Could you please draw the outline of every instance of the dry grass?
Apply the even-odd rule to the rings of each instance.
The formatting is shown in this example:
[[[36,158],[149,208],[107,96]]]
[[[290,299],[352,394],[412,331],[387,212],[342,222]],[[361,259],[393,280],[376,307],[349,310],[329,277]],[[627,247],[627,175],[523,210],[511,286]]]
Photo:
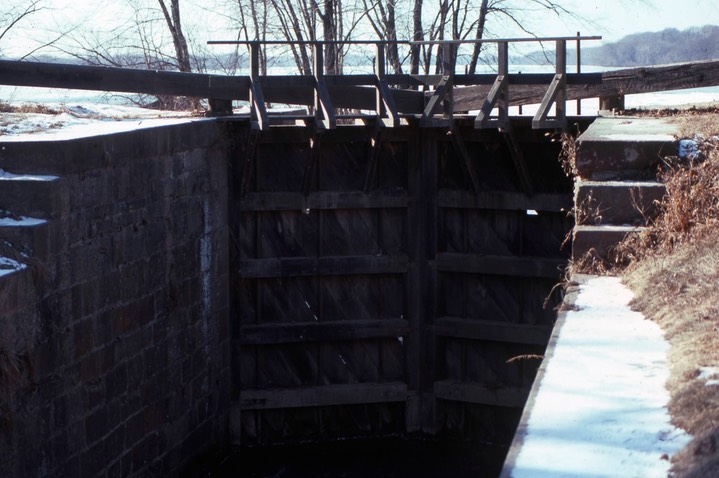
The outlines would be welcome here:
[[[19,105],[13,105],[4,102],[0,102],[0,113],[36,113],[43,114],[56,115],[61,113],[61,111],[51,108],[39,103],[27,104]]]
[[[626,267],[624,279],[637,295],[633,306],[660,324],[671,345],[669,357],[671,375],[667,385],[671,395],[669,409],[673,422],[695,436],[694,440],[672,460],[675,476],[686,477],[719,476],[719,387],[714,385],[708,387],[705,380],[699,378],[700,367],[719,367],[719,141],[710,138],[719,132],[719,114],[710,114],[705,117],[681,117],[683,135],[704,138],[700,148],[701,153],[697,159],[680,161],[676,158],[667,158],[660,174],[667,187],[667,195],[660,207],[660,214],[647,231],[620,245]]]

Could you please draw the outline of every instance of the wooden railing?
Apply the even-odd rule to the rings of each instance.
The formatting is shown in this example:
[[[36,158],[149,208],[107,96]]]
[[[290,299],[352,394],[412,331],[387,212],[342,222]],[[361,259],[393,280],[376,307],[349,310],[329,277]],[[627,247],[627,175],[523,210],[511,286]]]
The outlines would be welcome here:
[[[496,127],[503,128],[509,125],[510,85],[535,85],[545,83],[548,87],[533,121],[533,128],[562,128],[566,127],[566,88],[569,81],[566,65],[566,43],[574,40],[579,48],[581,41],[602,39],[600,36],[574,37],[524,38],[458,41],[411,42],[361,41],[331,42],[294,42],[312,48],[313,75],[272,77],[260,75],[260,49],[278,45],[289,45],[289,42],[270,41],[266,42],[246,41],[209,41],[210,45],[244,45],[250,52],[249,95],[252,119],[257,128],[264,129],[270,122],[265,105],[264,89],[272,89],[278,79],[289,94],[292,87],[297,94],[303,88],[312,88],[312,103],[296,99],[287,102],[313,106],[316,123],[320,128],[331,129],[336,124],[335,107],[370,110],[388,126],[398,125],[402,115],[419,116],[422,126],[451,126],[455,110],[453,96],[455,88],[490,83],[492,87],[481,105],[474,124],[479,128]],[[385,65],[385,51],[388,45],[437,46],[442,48],[441,72],[437,75],[387,75]],[[375,47],[375,75],[325,75],[323,49],[329,43],[340,43],[344,45],[370,45]],[[551,75],[529,74],[509,76],[509,44],[520,42],[556,42],[555,74]],[[492,43],[497,45],[498,52],[497,75],[456,75],[456,49],[462,45],[479,44]],[[572,84],[593,84],[601,82],[601,75],[576,73],[571,78]],[[417,87],[431,90],[426,94],[420,90],[401,89],[397,86],[406,88]],[[375,98],[373,104],[368,96],[373,90]],[[553,105],[555,109],[554,117],[548,116]],[[499,114],[495,117],[491,116],[495,107]],[[333,92],[327,85],[340,87]]]
[[[318,129],[332,129],[337,125],[338,110],[362,112],[356,117],[378,119],[383,126],[398,126],[401,122],[418,121],[423,126],[451,126],[455,115],[476,111],[475,126],[479,128],[505,128],[509,122],[509,105],[540,104],[532,123],[535,128],[566,128],[566,101],[599,97],[603,106],[620,105],[625,94],[719,85],[719,61],[697,62],[665,66],[634,68],[601,73],[567,73],[566,44],[571,41],[597,40],[597,36],[573,37],[483,40],[479,42],[498,44],[497,74],[456,74],[453,49],[473,42],[448,41],[430,43],[443,49],[441,72],[433,75],[392,74],[385,70],[385,51],[390,42],[347,42],[375,47],[375,68],[372,74],[329,75],[324,73],[323,47],[327,42],[306,42],[313,50],[313,73],[305,75],[261,75],[258,61],[261,49],[280,42],[235,42],[213,41],[212,44],[241,43],[248,47],[250,62],[249,75],[232,76],[63,64],[0,60],[0,85],[47,87],[196,97],[210,99],[211,114],[231,114],[233,100],[249,101],[253,127],[264,129],[277,122],[286,122],[288,118],[273,115],[267,104],[289,104],[306,106],[311,113],[302,115],[305,122],[312,122]],[[510,73],[508,49],[513,42],[555,42],[555,73]],[[427,42],[398,42],[410,46],[431,44]]]

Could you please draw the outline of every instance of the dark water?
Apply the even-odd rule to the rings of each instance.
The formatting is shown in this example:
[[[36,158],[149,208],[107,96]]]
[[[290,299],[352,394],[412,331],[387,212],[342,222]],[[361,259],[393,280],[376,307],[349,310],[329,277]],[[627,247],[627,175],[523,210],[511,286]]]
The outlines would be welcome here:
[[[374,439],[370,440],[351,440],[321,445],[301,445],[261,448],[243,448],[235,450],[204,476],[243,478],[368,478],[491,478],[499,476],[507,448],[488,445],[475,445],[396,439]]]

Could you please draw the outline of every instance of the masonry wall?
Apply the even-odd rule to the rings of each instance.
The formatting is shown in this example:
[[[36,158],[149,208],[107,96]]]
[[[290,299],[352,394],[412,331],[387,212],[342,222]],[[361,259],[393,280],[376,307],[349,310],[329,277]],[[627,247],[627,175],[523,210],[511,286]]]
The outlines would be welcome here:
[[[210,120],[184,124],[111,135],[54,142],[0,143],[0,166],[5,172],[56,175],[44,181],[3,181],[0,185],[0,208],[14,214],[45,218],[47,223],[31,227],[0,227],[3,256],[12,255],[27,267],[0,278],[0,476],[174,476],[190,468],[194,461],[223,448],[229,441],[228,425],[230,365],[228,309],[227,159],[219,126]]]

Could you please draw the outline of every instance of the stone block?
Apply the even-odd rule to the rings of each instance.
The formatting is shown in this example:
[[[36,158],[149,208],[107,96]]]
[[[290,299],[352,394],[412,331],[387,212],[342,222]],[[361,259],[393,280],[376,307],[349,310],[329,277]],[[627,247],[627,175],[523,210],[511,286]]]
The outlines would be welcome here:
[[[635,234],[641,231],[641,227],[607,225],[599,226],[580,225],[575,227],[573,232],[572,257],[574,261],[578,261],[590,254],[591,256],[604,259],[612,257],[614,249],[628,234]]]
[[[0,176],[0,208],[11,212],[16,215],[43,219],[47,219],[59,216],[68,209],[68,189],[66,183],[62,178],[54,176],[24,175],[13,175],[9,177],[6,172],[4,176]]]
[[[595,225],[605,224],[624,225],[644,225],[658,214],[659,210],[658,206],[663,198],[666,191],[664,184],[654,181],[578,181],[575,186],[575,204],[578,212],[577,216],[580,224]]]
[[[660,160],[661,156],[676,155],[678,150],[675,136],[678,132],[678,125],[665,118],[642,118],[613,117],[609,118],[597,118],[577,140],[576,165],[580,177],[587,179],[605,180],[616,179],[653,179],[656,174],[656,167]]]

